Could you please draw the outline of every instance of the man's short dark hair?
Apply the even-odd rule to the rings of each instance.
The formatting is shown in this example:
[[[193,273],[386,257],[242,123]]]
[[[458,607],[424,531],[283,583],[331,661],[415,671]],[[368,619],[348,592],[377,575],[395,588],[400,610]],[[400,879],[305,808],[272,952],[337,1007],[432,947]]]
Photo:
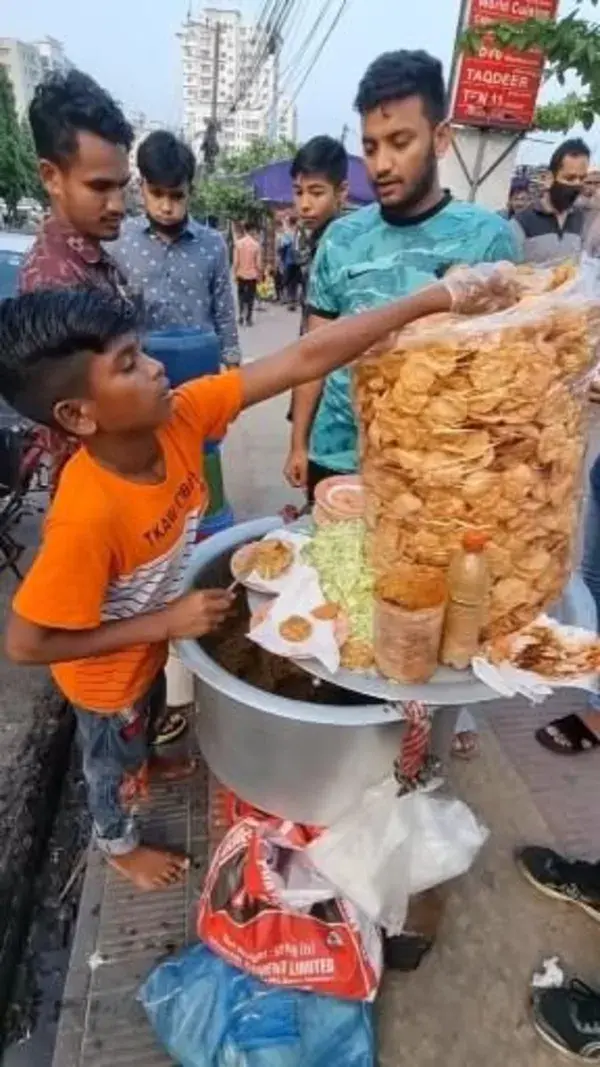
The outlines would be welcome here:
[[[133,131],[116,102],[89,76],[79,70],[71,70],[66,73],[53,73],[38,85],[29,108],[29,118],[38,157],[60,165],[72,159],[77,154],[77,137],[80,132],[91,133],[115,145],[130,149],[133,142]]]
[[[339,186],[348,179],[348,156],[346,150],[341,142],[327,135],[321,135],[313,138],[301,147],[292,161],[290,172],[292,179],[314,175],[321,175],[334,186]]]
[[[140,145],[137,154],[137,164],[143,179],[150,184],[169,189],[193,183],[196,166],[196,160],[190,147],[170,132],[165,130],[153,131]]]
[[[401,50],[382,54],[371,64],[360,82],[354,106],[362,116],[386,103],[403,100],[413,96],[421,97],[426,114],[435,126],[446,118],[447,104],[442,63],[423,50],[412,51]]]
[[[549,168],[552,174],[556,176],[565,160],[568,156],[592,158],[590,149],[586,143],[582,138],[572,138],[565,141],[557,147],[552,156],[550,161]]]
[[[62,400],[86,394],[89,358],[91,353],[101,353],[119,338],[138,328],[141,316],[139,305],[96,289],[68,289],[41,290],[0,301],[0,395],[21,414],[35,421],[52,427],[56,426],[53,414],[54,405]]]

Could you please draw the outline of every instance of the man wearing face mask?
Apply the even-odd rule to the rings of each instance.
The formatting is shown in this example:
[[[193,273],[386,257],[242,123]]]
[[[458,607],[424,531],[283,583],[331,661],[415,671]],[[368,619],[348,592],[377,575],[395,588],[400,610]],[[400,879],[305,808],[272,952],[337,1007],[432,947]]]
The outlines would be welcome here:
[[[550,162],[551,183],[538,202],[516,216],[511,222],[525,261],[535,263],[548,262],[579,257],[582,251],[586,219],[586,212],[578,205],[589,169],[590,151],[583,139],[577,138],[566,141],[555,150]]]

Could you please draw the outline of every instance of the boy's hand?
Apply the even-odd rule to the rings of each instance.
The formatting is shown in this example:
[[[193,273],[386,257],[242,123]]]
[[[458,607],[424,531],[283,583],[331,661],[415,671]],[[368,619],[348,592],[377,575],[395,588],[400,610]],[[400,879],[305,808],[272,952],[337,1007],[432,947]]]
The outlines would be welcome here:
[[[306,488],[308,477],[308,454],[306,450],[300,449],[292,449],[289,454],[285,464],[283,473],[289,485],[293,488]]]
[[[512,306],[519,300],[521,294],[516,269],[513,264],[506,262],[485,263],[475,267],[457,267],[448,272],[443,279],[443,284],[450,293],[452,304],[452,311],[464,315],[490,314]]]
[[[224,622],[232,607],[235,597],[233,593],[221,589],[196,591],[187,594],[174,601],[166,610],[168,614],[168,639],[200,637],[216,629]]]

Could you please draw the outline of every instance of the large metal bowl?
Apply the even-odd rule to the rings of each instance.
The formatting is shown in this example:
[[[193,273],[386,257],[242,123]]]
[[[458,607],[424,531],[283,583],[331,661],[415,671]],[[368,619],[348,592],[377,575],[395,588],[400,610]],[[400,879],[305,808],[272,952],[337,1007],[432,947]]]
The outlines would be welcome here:
[[[393,705],[380,702],[349,703],[350,697],[341,688],[339,705],[324,705],[284,699],[250,685],[224,670],[197,641],[185,640],[178,643],[179,656],[197,678],[198,695],[197,730],[200,747],[209,766],[218,779],[245,800],[262,809],[297,822],[326,826],[360,799],[365,789],[390,773],[399,748],[404,725]],[[224,586],[230,583],[229,561],[236,548],[280,526],[281,519],[269,518],[238,525],[199,544],[185,576],[185,589]],[[434,750],[441,755],[448,753],[457,710],[447,707],[434,713]]]

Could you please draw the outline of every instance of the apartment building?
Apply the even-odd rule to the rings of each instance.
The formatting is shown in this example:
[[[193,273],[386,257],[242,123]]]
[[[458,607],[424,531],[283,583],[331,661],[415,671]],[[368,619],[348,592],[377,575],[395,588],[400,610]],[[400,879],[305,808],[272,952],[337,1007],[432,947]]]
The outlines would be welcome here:
[[[0,37],[0,64],[5,67],[13,87],[18,115],[22,117],[26,112],[36,87],[43,78],[45,74],[52,70],[65,70],[70,68],[71,64],[65,54],[62,44],[54,38],[47,36],[35,42],[24,42],[14,38]]]
[[[207,124],[212,115],[214,102],[220,127],[219,144],[223,152],[243,151],[256,137],[267,137],[270,133],[276,74],[276,57],[268,54],[257,67],[256,59],[259,44],[257,27],[244,23],[240,11],[205,8],[198,18],[189,17],[180,34],[183,68],[183,110],[185,135],[199,156]],[[277,102],[277,137],[296,139],[296,111],[290,101],[280,97]]]

